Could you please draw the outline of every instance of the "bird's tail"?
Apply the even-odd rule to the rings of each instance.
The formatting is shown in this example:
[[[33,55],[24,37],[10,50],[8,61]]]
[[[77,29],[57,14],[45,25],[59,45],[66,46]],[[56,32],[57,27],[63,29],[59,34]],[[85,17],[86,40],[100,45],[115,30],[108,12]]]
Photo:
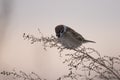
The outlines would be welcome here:
[[[85,43],[89,42],[93,43],[97,43],[95,41],[87,40],[82,41]]]

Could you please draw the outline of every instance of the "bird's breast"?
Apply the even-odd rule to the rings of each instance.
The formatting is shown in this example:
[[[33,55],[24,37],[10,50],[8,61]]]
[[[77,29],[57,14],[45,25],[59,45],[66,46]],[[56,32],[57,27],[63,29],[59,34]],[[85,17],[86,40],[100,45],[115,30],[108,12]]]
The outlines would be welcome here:
[[[67,33],[65,34],[60,38],[59,39],[59,40],[62,45],[63,46],[70,49],[74,49],[80,46],[81,44],[81,42],[75,38],[73,38],[75,37],[70,34]]]

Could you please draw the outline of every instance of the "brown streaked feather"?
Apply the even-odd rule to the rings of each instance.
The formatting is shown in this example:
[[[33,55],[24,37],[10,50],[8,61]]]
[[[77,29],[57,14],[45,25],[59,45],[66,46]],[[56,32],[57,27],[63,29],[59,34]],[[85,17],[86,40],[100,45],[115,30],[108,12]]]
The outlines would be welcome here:
[[[71,34],[75,37],[73,38],[77,38],[76,39],[81,41],[85,40],[83,36],[72,29],[68,27],[67,30],[67,31],[72,32]]]

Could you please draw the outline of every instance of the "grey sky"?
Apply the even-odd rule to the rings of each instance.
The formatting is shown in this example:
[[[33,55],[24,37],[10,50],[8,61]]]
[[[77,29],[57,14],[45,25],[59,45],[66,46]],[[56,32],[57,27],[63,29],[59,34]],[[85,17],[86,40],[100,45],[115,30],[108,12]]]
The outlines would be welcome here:
[[[6,34],[4,42],[4,45],[2,49],[2,57],[1,61],[3,65],[4,68],[7,64],[7,68],[12,68],[14,67],[28,71],[32,71],[32,70],[38,73],[49,80],[53,80],[63,74],[64,67],[58,53],[54,49],[50,50],[47,52],[43,50],[40,44],[36,44],[32,45],[28,42],[30,41],[25,41],[22,39],[22,35],[24,32],[36,35],[39,35],[38,31],[37,33],[37,28],[40,28],[41,32],[46,35],[55,35],[54,31],[54,27],[59,24],[64,24],[71,27],[72,28],[81,34],[87,39],[93,40],[96,41],[96,44],[87,44],[84,46],[92,47],[99,51],[102,55],[117,55],[120,51],[120,42],[119,44],[120,38],[120,0],[58,0],[14,0],[13,10],[11,16],[10,24],[6,30]]]

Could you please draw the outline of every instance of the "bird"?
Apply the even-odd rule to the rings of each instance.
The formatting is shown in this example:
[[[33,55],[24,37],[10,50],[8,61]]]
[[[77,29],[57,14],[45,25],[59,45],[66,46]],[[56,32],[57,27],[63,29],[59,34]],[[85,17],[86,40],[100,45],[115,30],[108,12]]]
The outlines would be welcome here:
[[[59,24],[61,25],[57,25],[55,28],[55,30],[56,36],[58,40],[62,45],[64,47],[68,49],[74,49],[78,48],[84,43],[89,43],[87,42],[96,43],[95,41],[88,40],[86,39],[80,34],[74,30],[72,28],[65,25]]]

